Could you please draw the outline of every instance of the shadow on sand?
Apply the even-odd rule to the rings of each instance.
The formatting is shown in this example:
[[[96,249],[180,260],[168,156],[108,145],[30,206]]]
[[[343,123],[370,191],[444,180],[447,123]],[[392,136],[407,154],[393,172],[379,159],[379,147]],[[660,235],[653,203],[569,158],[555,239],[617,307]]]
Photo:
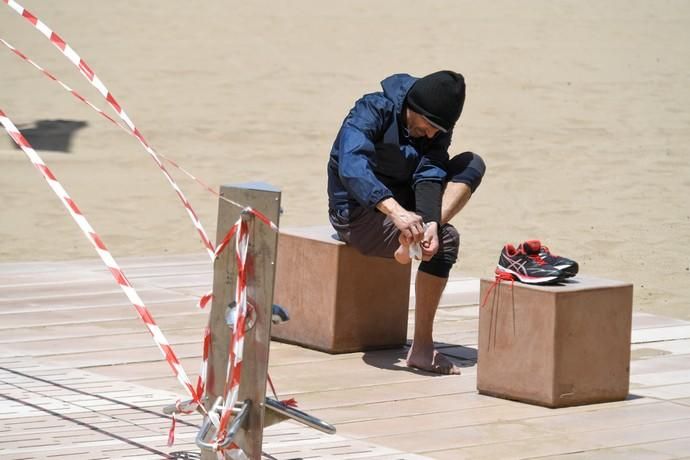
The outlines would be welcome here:
[[[69,153],[73,137],[77,131],[86,127],[89,123],[82,121],[66,120],[59,119],[55,120],[37,120],[33,124],[19,125],[18,128],[34,149],[40,151],[49,151]],[[15,149],[20,148],[13,142]]]

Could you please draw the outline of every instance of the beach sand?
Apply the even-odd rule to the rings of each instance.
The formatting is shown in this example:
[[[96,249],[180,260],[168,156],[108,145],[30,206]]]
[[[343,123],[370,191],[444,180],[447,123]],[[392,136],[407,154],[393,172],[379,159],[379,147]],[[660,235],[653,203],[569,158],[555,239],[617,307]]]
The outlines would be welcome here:
[[[447,67],[465,74],[469,93],[462,118],[455,131],[452,153],[473,150],[484,157],[489,171],[466,209],[452,221],[462,233],[461,259],[453,273],[491,277],[503,243],[540,238],[555,252],[579,260],[582,273],[633,282],[635,309],[690,319],[690,11],[690,3],[682,1],[440,2],[257,2],[108,2],[27,0],[22,4],[53,28],[91,65],[156,150],[172,158],[212,186],[261,180],[282,188],[283,226],[327,224],[326,165],[331,143],[345,114],[360,95],[380,89],[377,83],[391,73],[405,72],[419,76]],[[116,257],[204,252],[195,231],[172,189],[138,142],[115,127],[4,48],[0,50],[0,107],[16,124],[29,127],[38,120],[66,119],[88,123],[73,135],[70,153],[39,151]],[[0,140],[0,262],[94,258],[94,251],[23,154],[4,135]],[[2,3],[0,7],[0,35],[102,108],[107,108],[101,97],[44,37]],[[177,172],[173,173],[214,241],[218,199]]]

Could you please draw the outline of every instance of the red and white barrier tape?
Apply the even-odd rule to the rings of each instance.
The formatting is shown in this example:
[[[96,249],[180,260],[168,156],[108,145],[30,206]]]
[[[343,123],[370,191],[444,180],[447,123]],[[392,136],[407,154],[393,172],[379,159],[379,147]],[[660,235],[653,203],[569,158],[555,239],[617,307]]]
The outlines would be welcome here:
[[[219,257],[228,245],[234,236],[237,230],[237,225],[233,225],[221,241],[221,243],[215,248],[215,258]],[[262,213],[248,206],[243,208],[243,212],[254,215],[256,217],[263,223],[269,226],[274,231],[278,232],[278,226]],[[210,293],[203,296],[200,300],[198,306],[203,309],[212,298],[214,294]]]
[[[250,208],[244,211],[238,220],[231,228],[224,239],[224,246],[218,246],[221,251],[235,236],[235,255],[237,262],[237,279],[235,293],[235,307],[232,313],[234,317],[232,318],[233,330],[228,350],[228,362],[226,370],[226,386],[224,390],[224,402],[219,421],[213,420],[213,414],[208,414],[212,422],[217,428],[217,437],[213,442],[220,455],[224,452],[242,459],[244,454],[234,442],[227,448],[218,447],[225,437],[227,428],[232,415],[232,410],[237,402],[241,377],[245,334],[247,326],[248,300],[247,293],[247,259],[249,243],[249,225],[246,217],[253,214]],[[206,326],[204,337],[204,345],[202,357],[201,376],[206,376],[207,365],[211,343],[210,326]],[[205,378],[200,377],[197,383],[197,394],[201,395],[205,388]],[[175,419],[169,433],[169,441],[174,439],[174,433]]]
[[[291,407],[298,407],[298,402],[294,397],[289,399],[280,400],[277,393],[276,389],[269,374],[267,374],[267,381],[273,394],[275,400],[286,406]]]
[[[236,233],[238,228],[238,224],[237,223],[231,227],[215,250],[215,258],[219,257],[220,255],[228,245]],[[278,232],[278,226],[274,223],[266,216],[262,213],[248,206],[243,208],[243,214],[250,214],[256,217],[263,223],[270,227],[274,231]]]
[[[206,340],[208,339],[210,348],[210,328],[205,329],[204,346],[204,353],[202,357],[202,372],[200,375],[198,382],[198,386],[205,388],[207,375],[206,373],[208,358],[208,354],[206,346]],[[214,258],[218,257],[228,245],[236,232],[238,226],[236,224],[232,226],[214,252]],[[204,309],[213,298],[213,291],[202,296],[197,305],[200,309]]]
[[[210,353],[211,342],[211,338],[210,317],[209,319],[209,323],[204,330],[204,334],[202,354],[202,361],[200,371],[200,375],[197,384],[197,395],[203,395],[205,391],[206,379],[208,368],[208,361]]]
[[[237,402],[241,377],[247,310],[247,273],[246,266],[249,238],[249,226],[246,219],[246,215],[241,215],[235,225],[238,229],[235,241],[235,248],[237,263],[237,280],[235,292],[235,304],[232,337],[230,342],[227,376],[228,387],[226,391],[225,401],[218,430],[220,442],[224,435],[234,406]]]
[[[126,296],[130,300],[151,334],[155,342],[181,384],[194,401],[199,401],[199,396],[195,390],[175,353],[142,300],[100,238],[55,176],[4,112],[0,108],[0,122],[11,137],[25,153],[36,168],[43,176],[70,214],[75,222],[83,232]]]
[[[188,415],[194,413],[196,409],[199,405],[199,403],[191,401],[183,401],[178,399],[175,404],[175,410],[171,416],[171,424],[168,435],[167,446],[170,447],[174,444],[175,439],[176,419],[176,413],[184,414]],[[197,391],[198,396],[202,394]]]
[[[93,104],[74,90],[38,64],[16,48],[0,37],[0,42],[13,52],[17,56],[34,67],[45,75],[45,76],[59,84],[60,86],[79,100],[84,103],[111,122],[119,127],[129,134],[131,134],[127,128],[119,123],[99,108]]]
[[[138,140],[152,158],[177,194],[197,231],[212,261],[214,258],[214,248],[195,212],[180,188],[165,167],[155,152],[115,98],[102,81],[82,58],[76,52],[71,46],[37,17],[13,0],[3,0],[10,8],[29,22],[55,46],[80,72],[89,82],[105,99]]]

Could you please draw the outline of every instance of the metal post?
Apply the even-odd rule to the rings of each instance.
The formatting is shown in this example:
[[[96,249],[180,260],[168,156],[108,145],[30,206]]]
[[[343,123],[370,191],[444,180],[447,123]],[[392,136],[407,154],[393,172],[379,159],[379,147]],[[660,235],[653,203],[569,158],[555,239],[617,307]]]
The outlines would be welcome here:
[[[236,438],[236,442],[252,460],[261,458],[266,385],[269,354],[271,318],[278,233],[254,217],[250,227],[247,266],[249,270],[247,290],[248,297],[256,309],[256,323],[245,335],[242,373],[238,401],[252,400],[247,422]],[[207,409],[217,397],[223,395],[226,374],[230,331],[226,323],[226,314],[228,306],[234,299],[237,271],[234,246],[230,245],[215,262],[213,287],[214,295],[211,312],[211,344],[207,374]],[[221,187],[221,195],[235,202],[250,206],[259,211],[278,225],[281,193],[278,189],[263,183],[249,183]],[[241,209],[221,199],[218,206],[217,245],[240,216]],[[217,455],[207,450],[202,450],[201,460],[217,460]]]

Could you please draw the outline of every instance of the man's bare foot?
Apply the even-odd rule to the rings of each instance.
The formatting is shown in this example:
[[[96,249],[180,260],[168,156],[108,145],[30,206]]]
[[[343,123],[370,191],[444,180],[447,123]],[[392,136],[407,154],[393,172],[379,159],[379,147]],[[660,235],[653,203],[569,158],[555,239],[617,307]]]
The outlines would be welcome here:
[[[416,350],[413,343],[413,345],[408,353],[407,360],[407,366],[413,368],[444,375],[460,375],[461,373],[460,368],[456,367],[446,356],[431,347],[431,353],[427,350]]]
[[[394,254],[395,259],[398,263],[402,264],[406,264],[410,263],[411,259],[409,253],[409,246],[401,244]]]

